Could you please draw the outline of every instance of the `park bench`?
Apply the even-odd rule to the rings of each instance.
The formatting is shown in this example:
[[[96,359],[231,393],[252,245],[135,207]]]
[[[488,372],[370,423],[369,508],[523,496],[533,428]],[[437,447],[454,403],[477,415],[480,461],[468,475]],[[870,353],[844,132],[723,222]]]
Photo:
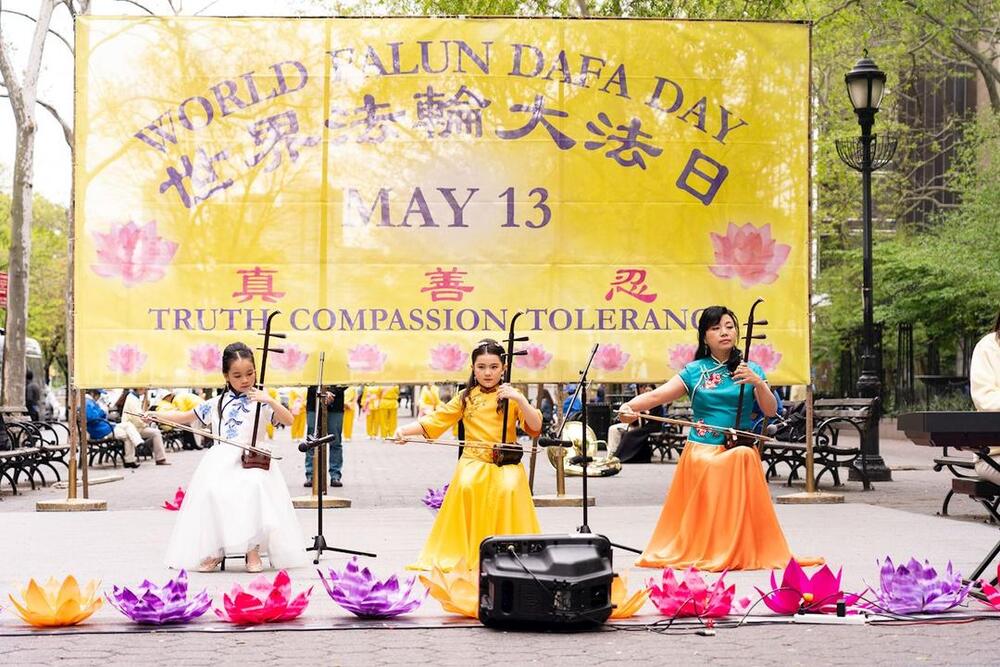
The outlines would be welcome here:
[[[975,461],[969,456],[959,457],[946,455],[934,459],[934,471],[939,472],[944,469],[948,469],[955,479],[969,479],[976,480],[978,477],[975,472]],[[944,516],[948,516],[948,511],[950,502],[956,492],[954,485],[947,492],[943,501],[939,515]]]
[[[820,482],[824,475],[829,474],[835,486],[842,485],[839,468],[857,469],[862,478],[864,489],[869,490],[871,486],[864,460],[861,456],[861,444],[867,431],[876,427],[874,405],[875,398],[832,398],[828,399],[817,399],[813,404],[813,442],[814,464],[819,471],[816,475],[816,484]],[[761,453],[766,466],[766,474],[768,480],[777,474],[777,466],[784,464],[789,468],[788,485],[799,476],[799,470],[805,468],[806,446],[804,442],[779,442],[766,444]],[[840,440],[840,433],[844,430],[856,432],[859,440],[857,446],[846,446]],[[861,468],[856,468],[855,464],[860,458]]]
[[[670,424],[662,424],[662,428],[649,436],[650,447],[659,455],[661,463],[666,458],[673,460],[675,451],[679,458],[687,439],[687,427]],[[667,417],[675,419],[692,420],[693,413],[690,404],[670,404],[667,409]]]

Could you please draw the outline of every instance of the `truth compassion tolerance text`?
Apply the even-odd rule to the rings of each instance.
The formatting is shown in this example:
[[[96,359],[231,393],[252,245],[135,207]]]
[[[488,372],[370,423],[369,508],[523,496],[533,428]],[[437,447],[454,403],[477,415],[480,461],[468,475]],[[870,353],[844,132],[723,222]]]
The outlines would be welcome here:
[[[296,331],[383,332],[458,331],[506,331],[511,317],[518,311],[510,309],[432,307],[428,308],[317,308],[296,308],[288,312],[288,327]],[[629,331],[656,331],[696,329],[702,308],[558,308],[525,308],[521,327],[537,331]],[[256,331],[264,328],[265,321],[273,309],[260,308],[149,308],[148,313],[152,330],[187,331]]]

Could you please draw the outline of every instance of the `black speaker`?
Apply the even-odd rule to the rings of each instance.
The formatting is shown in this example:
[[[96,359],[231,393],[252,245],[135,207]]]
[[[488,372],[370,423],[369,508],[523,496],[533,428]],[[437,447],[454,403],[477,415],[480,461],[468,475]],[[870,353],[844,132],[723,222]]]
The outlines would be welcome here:
[[[480,545],[479,582],[480,599],[479,620],[486,626],[513,629],[576,629],[603,624],[612,613],[611,592],[613,573],[611,544],[604,536],[592,534],[573,534],[569,535],[536,535],[496,536],[485,539]]]
[[[610,403],[603,402],[592,402],[587,404],[587,421],[589,426],[593,429],[599,440],[607,440],[609,428],[612,422],[612,412]]]

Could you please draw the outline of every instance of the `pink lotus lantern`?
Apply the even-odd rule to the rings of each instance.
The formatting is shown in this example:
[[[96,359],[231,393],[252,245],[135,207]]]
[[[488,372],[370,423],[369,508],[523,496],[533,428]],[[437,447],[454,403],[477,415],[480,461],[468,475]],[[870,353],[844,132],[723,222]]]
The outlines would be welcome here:
[[[222,365],[222,351],[218,346],[210,344],[199,344],[188,349],[189,361],[189,367],[193,370],[209,373],[220,372]]]
[[[177,511],[181,508],[185,495],[185,493],[182,487],[177,487],[173,501],[169,500],[165,500],[163,504],[163,508],[172,511]]]
[[[694,360],[697,349],[697,344],[678,344],[671,347],[669,351],[669,364],[671,368],[678,371],[682,370],[686,365]]]
[[[175,255],[179,244],[166,240],[157,234],[156,221],[150,221],[140,227],[133,220],[124,225],[113,225],[107,233],[97,232],[93,233],[97,251],[97,262],[90,266],[97,275],[108,278],[119,277],[127,288],[146,282],[156,282],[164,277],[167,266]]]
[[[618,344],[609,344],[600,346],[594,358],[593,364],[596,369],[607,371],[619,371],[624,369],[627,362],[630,357],[629,353],[623,351]]]
[[[458,345],[451,343],[445,343],[434,346],[430,350],[430,356],[429,367],[434,370],[449,372],[454,372],[462,369],[466,363],[466,354]]]
[[[781,586],[777,584],[775,574],[772,570],[770,581],[771,592],[767,593],[757,588],[766,606],[777,614],[792,615],[800,611],[820,613],[835,613],[838,602],[842,601],[849,607],[856,604],[860,596],[844,593],[841,588],[842,568],[835,576],[826,564],[810,578],[794,558],[789,561],[782,575]]]
[[[380,346],[373,344],[361,344],[348,350],[348,366],[352,371],[373,372],[377,372],[382,370],[387,359],[387,354],[381,350]]]
[[[543,346],[538,344],[528,344],[524,349],[528,354],[514,357],[516,366],[525,368],[531,370],[542,370],[546,368],[553,357],[552,353],[547,352]]]
[[[750,361],[756,362],[764,371],[769,373],[777,367],[781,360],[783,355],[775,350],[770,344],[757,344],[751,348],[751,352],[749,357]]]
[[[674,618],[694,617],[707,618],[716,618],[728,615],[733,608],[733,600],[735,593],[735,586],[725,587],[724,579],[726,572],[722,573],[719,578],[713,585],[709,586],[695,567],[686,571],[681,581],[676,581],[673,570],[663,569],[661,585],[657,585],[654,579],[650,579],[648,583],[650,598],[661,614]],[[742,600],[737,603],[737,609],[745,607],[748,601]]]
[[[128,344],[121,344],[108,350],[108,369],[124,374],[132,374],[140,371],[149,356],[142,352],[138,347]]]
[[[292,372],[300,370],[304,367],[308,359],[309,355],[301,349],[298,345],[292,344],[286,344],[282,346],[283,352],[275,354],[270,358],[275,367],[283,371]]]
[[[229,594],[223,596],[223,609],[214,609],[217,616],[224,621],[240,625],[250,625],[291,620],[301,615],[307,606],[312,587],[300,593],[293,600],[290,577],[285,570],[280,570],[272,583],[263,575],[254,579],[245,590],[238,584],[234,584]]]
[[[709,268],[713,274],[721,278],[738,278],[743,288],[747,288],[757,284],[771,284],[779,277],[778,272],[787,260],[791,247],[777,242],[771,238],[771,225],[766,224],[759,228],[750,223],[738,227],[730,222],[725,235],[709,233],[715,254],[715,265]]]

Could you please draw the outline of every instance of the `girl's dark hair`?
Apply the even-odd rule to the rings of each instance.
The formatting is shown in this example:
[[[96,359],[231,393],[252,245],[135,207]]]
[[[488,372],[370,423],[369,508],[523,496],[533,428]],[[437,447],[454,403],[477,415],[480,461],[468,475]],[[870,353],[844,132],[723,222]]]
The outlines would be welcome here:
[[[476,344],[471,353],[471,361],[473,366],[480,355],[487,354],[497,355],[503,363],[505,351],[499,342],[493,339],[483,339]],[[472,370],[465,388],[461,391],[463,413],[465,409],[469,395],[472,389],[478,385],[475,376],[474,370]],[[497,411],[501,412],[503,401],[497,401]]]
[[[235,342],[226,346],[222,355],[222,371],[225,376],[231,368],[233,362],[239,359],[249,359],[255,368],[255,360],[252,350],[245,344],[241,342]],[[232,389],[227,378],[226,385],[226,389],[230,389],[235,393],[235,389]]]
[[[994,326],[994,332],[997,338],[998,342],[1000,342],[1000,312],[998,312],[997,319]]]
[[[711,351],[705,340],[708,330],[719,323],[724,315],[728,315],[732,318],[737,330],[737,341],[730,353],[730,357],[726,361],[726,365],[730,372],[734,372],[742,360],[742,354],[738,348],[739,322],[734,312],[725,306],[718,305],[708,307],[703,310],[698,322],[698,346],[695,356],[696,360],[711,356]]]

